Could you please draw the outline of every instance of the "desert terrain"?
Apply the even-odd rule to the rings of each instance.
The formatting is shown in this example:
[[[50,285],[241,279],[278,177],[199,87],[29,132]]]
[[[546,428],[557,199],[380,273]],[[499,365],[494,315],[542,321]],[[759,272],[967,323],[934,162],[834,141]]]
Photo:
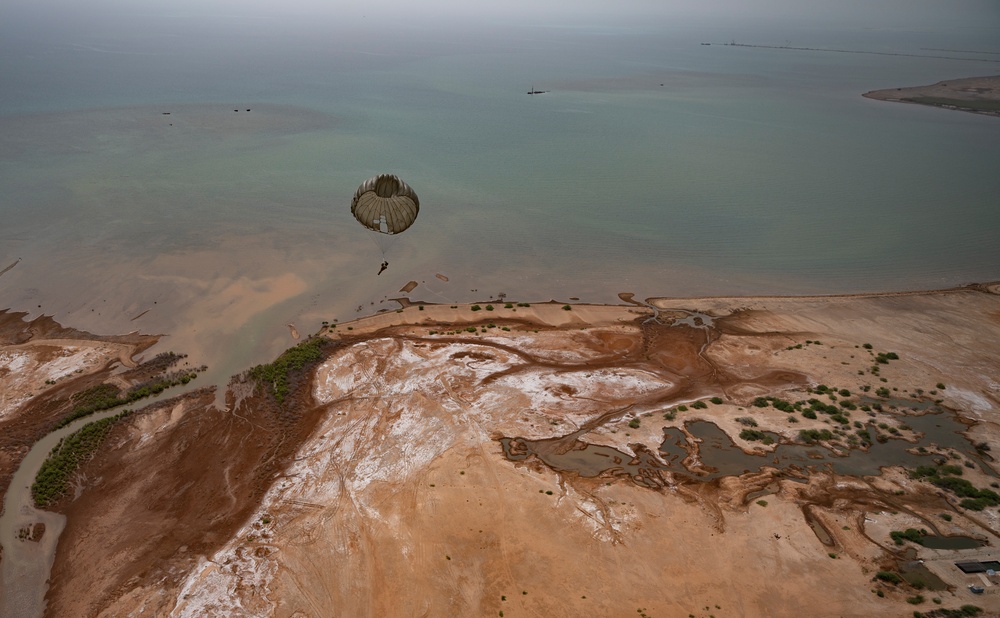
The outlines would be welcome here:
[[[927,105],[1000,117],[1000,76],[984,76],[942,81],[931,85],[911,87],[893,88],[867,92],[862,95],[871,99]]]
[[[349,322],[328,324],[271,363],[233,377],[220,410],[211,389],[178,388],[112,423],[101,444],[72,474],[72,487],[45,507],[66,517],[51,569],[45,616],[910,616],[976,606],[984,616],[1000,613],[998,578],[959,570],[954,563],[1000,560],[996,453],[1000,447],[1000,284],[986,284],[936,292],[827,297],[775,297],[623,300],[622,306],[524,302],[435,305],[419,301],[419,286],[395,309]],[[49,428],[69,409],[75,379],[79,390],[113,382],[126,393],[142,381],[131,373],[138,348],[92,347],[55,330],[33,335],[33,345],[53,348],[19,361],[24,344],[9,336],[0,346],[0,380],[4,380],[3,432],[30,417]],[[17,545],[53,543],[52,533],[25,521]],[[31,441],[4,450],[8,478]],[[180,357],[155,368],[166,376],[184,365]],[[10,332],[31,330],[20,314],[11,316]]]

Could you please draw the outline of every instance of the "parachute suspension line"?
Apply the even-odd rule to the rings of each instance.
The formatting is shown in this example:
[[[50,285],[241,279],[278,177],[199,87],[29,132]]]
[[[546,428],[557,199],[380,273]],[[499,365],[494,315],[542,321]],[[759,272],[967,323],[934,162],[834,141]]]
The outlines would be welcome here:
[[[371,240],[375,244],[379,251],[384,262],[385,259],[387,247],[385,243],[382,239],[383,235],[376,232],[369,232],[368,235]]]
[[[377,247],[381,255],[381,262],[377,275],[381,275],[388,267],[387,254],[394,236],[369,230],[368,234]]]

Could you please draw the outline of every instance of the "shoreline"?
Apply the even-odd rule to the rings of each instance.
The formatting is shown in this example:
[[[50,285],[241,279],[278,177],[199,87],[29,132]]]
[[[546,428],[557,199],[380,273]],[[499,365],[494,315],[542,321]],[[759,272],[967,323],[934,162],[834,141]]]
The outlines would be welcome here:
[[[966,440],[1000,445],[1000,428],[990,412],[999,405],[986,380],[998,365],[992,342],[1000,336],[981,321],[998,310],[999,281],[943,289],[805,296],[651,297],[643,303],[622,292],[623,304],[497,301],[443,305],[398,298],[401,307],[326,326],[297,345],[321,338],[333,341],[320,363],[300,377],[295,406],[303,410],[302,420],[275,422],[273,403],[240,373],[231,381],[224,411],[204,402],[142,410],[117,424],[105,448],[83,468],[84,490],[55,509],[68,517],[51,573],[50,610],[71,614],[88,601],[122,614],[141,605],[192,613],[243,602],[263,608],[274,599],[347,602],[359,594],[387,612],[397,594],[409,604],[430,602],[439,613],[482,613],[489,605],[464,606],[427,594],[448,576],[426,554],[407,549],[406,538],[444,544],[456,559],[489,565],[490,578],[528,568],[513,556],[486,552],[473,529],[496,526],[467,504],[466,494],[511,515],[504,521],[510,543],[532,543],[558,564],[571,546],[622,553],[617,559],[651,561],[650,554],[629,552],[627,539],[644,543],[649,530],[664,540],[686,536],[725,556],[739,546],[778,569],[793,557],[816,570],[806,587],[835,572],[839,581],[834,601],[872,608],[864,579],[839,565],[883,569],[898,559],[881,539],[893,528],[928,521],[933,509],[959,509],[940,497],[932,498],[892,469],[862,480],[815,470],[795,480],[766,463],[777,450],[745,431],[747,414],[783,444],[796,444],[801,429],[839,428],[822,417],[787,423],[788,412],[755,405],[762,396],[804,400],[818,383],[858,391],[861,384],[880,384],[874,352],[900,352],[881,374],[908,396],[947,382],[940,399],[967,424]],[[342,555],[321,541],[320,559],[338,574],[368,573],[350,584],[349,597],[314,598],[283,579],[298,568],[297,529],[328,526],[368,532],[350,543],[366,543],[394,567],[422,572],[415,582],[392,583],[367,570],[364,556]],[[725,473],[715,481],[697,480],[710,454],[689,428],[714,425],[744,456],[761,457],[759,471]],[[893,527],[862,523],[870,501],[883,504],[901,491],[915,496],[902,516],[879,515]],[[681,595],[682,605],[648,601],[652,592],[639,584],[640,597],[624,596],[670,615],[711,601],[698,593]],[[578,462],[603,457],[633,458],[631,473],[573,471]],[[996,535],[1000,522],[956,515],[948,533]],[[427,509],[440,502],[470,524],[471,536],[426,519]],[[762,610],[768,593],[755,592],[743,561],[731,565],[739,593]],[[346,490],[348,499],[382,513],[376,517],[337,510],[329,525],[320,506],[339,503]],[[657,451],[666,427],[678,432],[687,455],[669,464],[667,451]],[[175,498],[197,469],[214,471],[200,480],[198,508]],[[137,561],[127,568],[101,563],[110,542]],[[530,461],[515,460],[496,440],[503,436],[533,449]],[[775,551],[763,525],[796,542],[793,548]],[[802,517],[801,502],[832,540],[817,539]],[[85,562],[103,573],[85,589],[76,574]],[[547,489],[568,506],[554,509],[529,497]],[[258,447],[229,451],[233,444],[280,443],[281,457]],[[574,566],[584,591],[604,580]],[[416,497],[416,511],[389,498],[400,491]],[[687,513],[690,525],[654,515],[664,511]],[[399,521],[403,532],[380,531],[376,521]],[[250,593],[235,600],[212,592],[234,588]],[[548,577],[526,576],[520,586],[537,588]],[[560,600],[582,611],[590,606],[577,596]],[[880,411],[877,421],[895,428],[900,420]],[[563,448],[575,454],[572,467],[561,467]],[[915,445],[919,436],[901,428],[901,439]],[[626,504],[642,504],[653,517],[630,511]],[[569,545],[544,531],[566,530]],[[819,486],[842,502],[817,498]],[[675,412],[711,398],[712,406]],[[243,475],[266,461],[265,473]],[[752,506],[764,494],[769,510]],[[214,540],[204,545],[206,520]],[[141,531],[128,522],[144,517]],[[850,560],[829,561],[832,551]],[[979,470],[965,474],[981,484]],[[212,565],[233,564],[224,574]],[[708,583],[687,572],[690,582]]]
[[[992,116],[1000,116],[1000,76],[987,76],[944,80],[930,85],[873,90],[862,94],[865,98],[883,101],[914,104]]]
[[[564,311],[561,307],[590,308],[591,313],[586,317],[598,317],[615,309],[646,309],[651,313],[656,309],[696,310],[695,306],[700,303],[740,303],[766,301],[828,301],[923,296],[975,292],[1000,295],[1000,280],[935,289],[806,295],[688,296],[651,296],[642,301],[634,300],[634,293],[621,292],[618,297],[627,304],[595,303],[551,300],[526,303],[493,300],[456,303],[414,300],[405,297],[388,299],[401,304],[399,309],[384,309],[372,314],[322,326],[313,336],[324,335],[339,338],[369,334],[381,328],[434,324],[469,324],[491,318],[528,321],[536,320],[541,324],[552,327],[560,327],[587,320],[577,319],[579,315]],[[480,311],[464,312],[475,306],[481,307]],[[410,320],[410,316],[423,318],[419,323]],[[512,308],[504,308],[504,304],[512,304]],[[492,306],[493,310],[486,310],[486,306]],[[613,316],[602,316],[607,320]],[[523,308],[519,304],[530,305]]]

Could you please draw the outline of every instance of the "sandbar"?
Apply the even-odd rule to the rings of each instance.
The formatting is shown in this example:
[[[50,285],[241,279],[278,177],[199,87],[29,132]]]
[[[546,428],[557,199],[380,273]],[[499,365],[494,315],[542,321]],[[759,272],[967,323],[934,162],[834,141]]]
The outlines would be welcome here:
[[[1000,75],[946,80],[929,85],[912,87],[904,87],[870,91],[861,95],[868,98],[885,101],[919,104],[992,116],[1000,116]]]

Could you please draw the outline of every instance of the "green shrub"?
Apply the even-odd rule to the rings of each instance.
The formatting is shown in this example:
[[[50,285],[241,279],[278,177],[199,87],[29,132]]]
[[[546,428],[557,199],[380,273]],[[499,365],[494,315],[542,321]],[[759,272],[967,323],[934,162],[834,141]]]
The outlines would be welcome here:
[[[633,419],[628,422],[628,426],[634,429],[638,429],[640,426],[640,421],[637,417]]]
[[[157,376],[145,382],[137,384],[123,392],[116,386],[109,384],[101,384],[74,394],[70,399],[74,404],[69,413],[56,424],[56,429],[64,427],[76,420],[96,412],[126,405],[145,398],[159,394],[171,387],[188,383],[197,377],[197,373],[186,370]],[[167,352],[158,355],[148,363],[167,368],[182,357],[171,352]]]
[[[90,459],[110,432],[113,424],[131,413],[128,409],[115,415],[86,424],[80,429],[59,441],[40,468],[31,487],[32,497],[37,508],[43,508],[55,502],[69,491],[69,479],[81,465]]]
[[[759,441],[766,445],[773,444],[774,440],[770,435],[762,431],[753,429],[745,429],[740,432],[739,437],[744,440],[751,441]]]
[[[826,429],[817,430],[815,429],[804,430],[799,431],[799,439],[808,444],[813,444],[819,441],[828,441],[833,439],[834,437],[833,433]]]
[[[921,545],[923,544],[923,539],[927,534],[926,530],[922,529],[918,530],[913,528],[908,528],[904,531],[890,531],[890,537],[892,538],[896,545],[902,545],[904,541],[909,541]]]
[[[771,402],[771,405],[775,408],[781,411],[787,412],[791,412],[795,410],[794,405],[787,401],[778,398],[774,398]]]
[[[692,403],[691,402],[691,407],[697,409],[705,409],[708,407],[707,404],[702,401],[699,400]]]
[[[983,511],[986,507],[995,505],[995,502],[982,498],[966,498],[959,501],[959,506],[966,509],[976,511]]]
[[[750,427],[757,427],[758,425],[757,421],[752,417],[747,416],[743,417],[739,417],[735,419],[739,423],[745,426]]]
[[[880,571],[876,574],[875,578],[879,580],[892,584],[898,584],[903,581],[900,575],[894,572],[890,571]]]
[[[997,493],[987,489],[979,489],[975,487],[967,480],[949,476],[948,477],[932,478],[930,480],[933,484],[937,486],[952,492],[957,496],[982,501],[983,506],[994,506],[1000,504],[1000,497]]]
[[[477,304],[471,306],[471,310],[474,311],[480,311],[482,308]]]
[[[289,389],[288,379],[291,373],[300,370],[309,364],[317,361],[323,357],[323,348],[329,343],[329,339],[316,337],[301,343],[283,352],[274,362],[255,366],[247,372],[248,376],[253,379],[259,384],[265,386],[279,403],[283,403]]]
[[[723,403],[723,399],[719,397],[715,396],[710,399],[711,404],[719,405]]]

